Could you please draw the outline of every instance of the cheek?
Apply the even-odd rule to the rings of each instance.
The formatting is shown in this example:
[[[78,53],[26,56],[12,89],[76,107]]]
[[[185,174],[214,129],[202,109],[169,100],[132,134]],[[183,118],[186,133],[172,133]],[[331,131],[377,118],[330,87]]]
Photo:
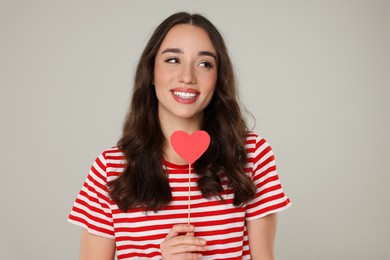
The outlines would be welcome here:
[[[216,86],[217,78],[216,76],[212,75],[208,75],[208,76],[203,78],[202,83],[203,81],[203,86],[208,90],[206,91],[213,92],[214,92]]]
[[[160,78],[162,74],[161,67],[156,64],[154,68],[154,73],[153,77],[154,81],[154,84],[158,85],[158,83],[160,80]]]
[[[159,84],[168,82],[173,75],[173,72],[166,67],[168,66],[164,66],[160,64],[156,64],[154,68],[154,77],[155,85],[159,85]]]

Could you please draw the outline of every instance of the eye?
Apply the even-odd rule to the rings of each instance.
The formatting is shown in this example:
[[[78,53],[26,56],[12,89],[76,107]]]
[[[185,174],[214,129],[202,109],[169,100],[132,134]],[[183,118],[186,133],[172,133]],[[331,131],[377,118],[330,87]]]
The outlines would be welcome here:
[[[175,57],[169,57],[171,58],[167,58],[165,61],[165,62],[175,64],[175,63],[179,63],[179,59]]]
[[[199,65],[201,67],[209,68],[209,69],[214,67],[214,66],[211,62],[203,61],[205,62],[200,62]]]

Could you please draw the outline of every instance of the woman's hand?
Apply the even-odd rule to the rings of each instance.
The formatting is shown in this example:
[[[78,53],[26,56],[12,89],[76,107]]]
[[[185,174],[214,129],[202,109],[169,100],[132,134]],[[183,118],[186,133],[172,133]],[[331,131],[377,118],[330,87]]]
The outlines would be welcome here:
[[[160,246],[162,257],[163,260],[173,260],[178,259],[182,260],[189,259],[187,260],[196,259],[200,259],[202,256],[202,252],[207,250],[206,242],[204,239],[198,238],[193,236],[194,226],[186,224],[178,224],[174,225]]]

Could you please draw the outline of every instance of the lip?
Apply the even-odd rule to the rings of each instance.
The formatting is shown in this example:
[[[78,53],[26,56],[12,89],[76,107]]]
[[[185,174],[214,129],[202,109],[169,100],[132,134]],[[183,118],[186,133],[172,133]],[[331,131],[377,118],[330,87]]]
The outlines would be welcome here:
[[[198,90],[190,88],[175,88],[170,90],[175,101],[176,101],[182,104],[191,104],[195,102],[197,102],[196,101],[200,95],[200,93]],[[192,95],[188,97],[182,97],[174,93],[179,93],[177,92],[188,94]]]

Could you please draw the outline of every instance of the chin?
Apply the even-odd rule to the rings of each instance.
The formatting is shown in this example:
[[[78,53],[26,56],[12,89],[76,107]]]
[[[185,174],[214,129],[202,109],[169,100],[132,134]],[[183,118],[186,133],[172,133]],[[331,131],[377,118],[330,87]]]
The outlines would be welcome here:
[[[190,112],[184,112],[182,113],[177,113],[174,115],[178,118],[188,120],[196,120],[200,118],[202,118],[203,115],[201,114]]]

